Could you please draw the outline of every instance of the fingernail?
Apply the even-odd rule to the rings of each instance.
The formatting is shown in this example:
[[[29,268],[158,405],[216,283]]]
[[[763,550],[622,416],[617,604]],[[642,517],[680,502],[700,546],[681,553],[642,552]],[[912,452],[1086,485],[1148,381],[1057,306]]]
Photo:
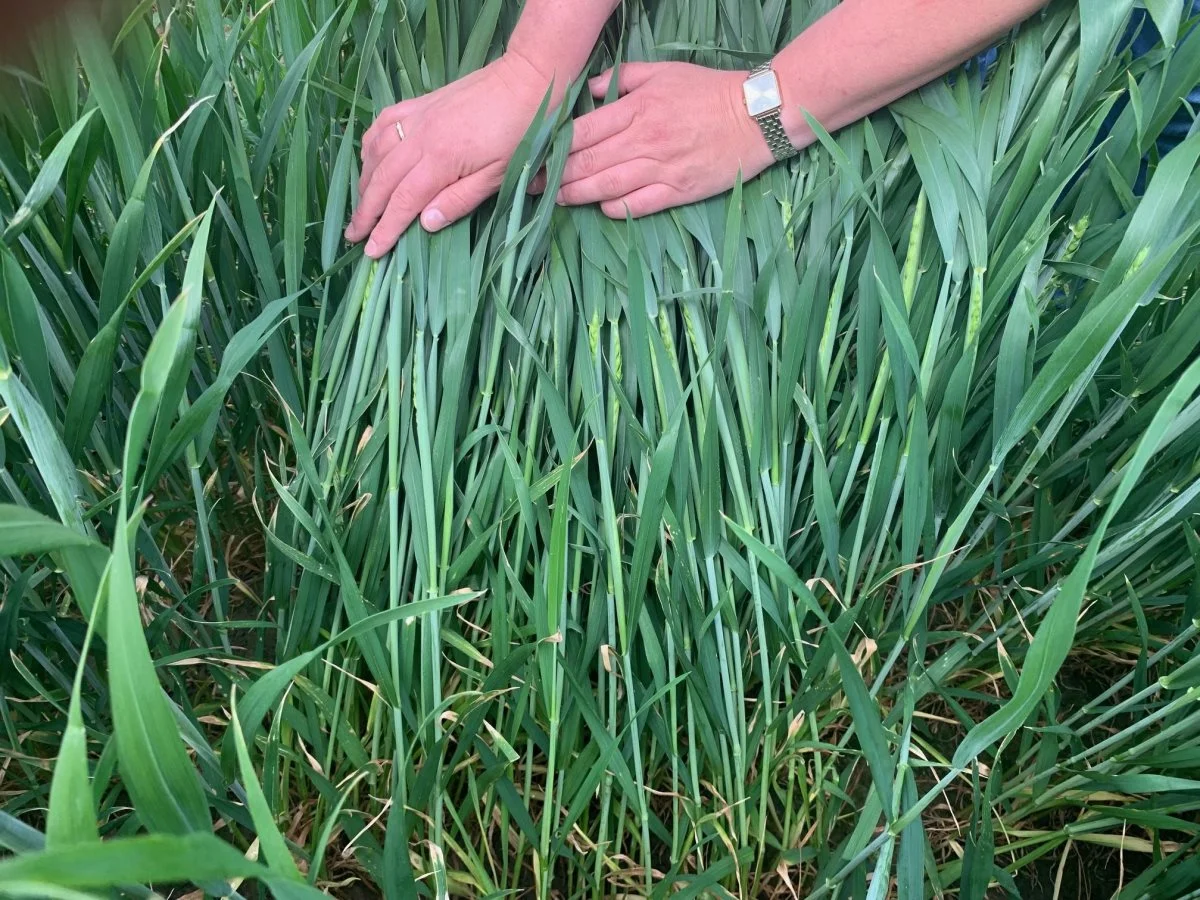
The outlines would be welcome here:
[[[440,230],[447,225],[447,220],[444,214],[438,209],[429,209],[424,212],[422,216],[422,223],[425,229],[431,232]]]
[[[556,194],[555,199],[555,203],[558,205],[565,205],[565,199],[563,191],[559,190]]]
[[[368,256],[374,257],[379,255],[380,246],[376,240],[373,238],[367,242],[365,251]]]

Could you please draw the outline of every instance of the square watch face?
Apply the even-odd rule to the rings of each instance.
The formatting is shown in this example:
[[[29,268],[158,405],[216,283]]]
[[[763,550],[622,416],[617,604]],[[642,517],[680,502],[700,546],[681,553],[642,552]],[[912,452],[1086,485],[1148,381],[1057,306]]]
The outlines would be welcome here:
[[[752,76],[745,81],[743,86],[747,109],[749,114],[754,117],[773,111],[782,105],[777,78],[774,72],[767,71]]]

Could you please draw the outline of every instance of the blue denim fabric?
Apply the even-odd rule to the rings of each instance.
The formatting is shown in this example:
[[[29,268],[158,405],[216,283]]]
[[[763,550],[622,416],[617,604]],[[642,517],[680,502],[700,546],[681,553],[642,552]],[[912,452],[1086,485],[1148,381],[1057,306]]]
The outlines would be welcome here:
[[[1142,8],[1134,12],[1121,46],[1131,49],[1135,58],[1148,53],[1160,43],[1161,37],[1148,13]],[[1187,138],[1193,119],[1187,108],[1181,108],[1165,129],[1158,142],[1159,154],[1164,154]],[[974,63],[985,73],[997,59],[997,51],[993,48],[980,55]],[[1194,15],[1200,15],[1200,0],[1179,0]],[[1200,108],[1200,84],[1188,96],[1188,103],[1195,108]],[[1104,129],[1110,127],[1119,111],[1119,107],[1114,112]]]

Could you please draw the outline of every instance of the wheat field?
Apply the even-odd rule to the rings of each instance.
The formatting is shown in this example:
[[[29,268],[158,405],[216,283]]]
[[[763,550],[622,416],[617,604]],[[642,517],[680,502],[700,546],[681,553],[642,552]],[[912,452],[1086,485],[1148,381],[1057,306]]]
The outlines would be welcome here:
[[[1170,2],[1145,2],[1164,38],[1136,60],[1122,43],[1133,0],[1057,2],[1004,41],[991,67],[967,66],[720,198],[628,223],[526,193],[543,166],[554,188],[570,141],[570,108],[532,123],[495,201],[432,237],[415,228],[380,262],[343,243],[363,130],[386,104],[439,86],[498,54],[520,8],[514,0],[146,0],[98,17],[74,15],[0,74],[0,848],[0,895],[15,897],[367,897],[1200,898],[1200,578],[1200,304],[1200,134],[1169,150],[1158,140],[1200,77],[1200,38]],[[835,0],[630,0],[606,32],[590,71],[624,59],[678,59],[728,67],[763,59]]]

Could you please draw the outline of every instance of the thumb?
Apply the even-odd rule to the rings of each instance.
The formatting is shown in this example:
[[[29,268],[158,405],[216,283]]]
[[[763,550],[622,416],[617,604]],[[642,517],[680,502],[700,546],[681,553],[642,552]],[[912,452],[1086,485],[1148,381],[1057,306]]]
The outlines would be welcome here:
[[[442,190],[425,208],[421,216],[421,224],[428,232],[436,232],[474,211],[477,207],[498,190],[502,180],[504,168],[496,166],[489,166],[466,176]]]
[[[641,62],[625,62],[607,70],[589,81],[589,90],[594,98],[602,99],[608,94],[614,74],[617,80],[618,96],[624,95],[640,87],[652,77],[662,64]]]

